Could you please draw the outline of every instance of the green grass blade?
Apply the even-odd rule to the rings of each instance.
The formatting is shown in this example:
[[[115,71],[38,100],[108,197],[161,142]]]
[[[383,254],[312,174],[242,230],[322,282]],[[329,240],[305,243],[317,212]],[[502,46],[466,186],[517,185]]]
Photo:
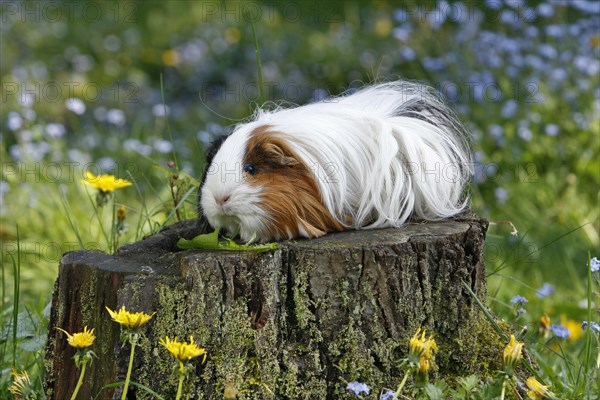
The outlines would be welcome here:
[[[89,192],[86,187],[86,192],[91,205],[94,210],[94,214],[97,220],[99,228],[99,230],[104,238],[108,247],[107,247],[106,251],[110,251],[110,239],[104,227],[102,219],[100,215],[101,208],[98,207],[95,200],[94,200]],[[100,239],[97,236],[96,239]]]
[[[71,228],[76,236],[79,243],[81,249],[84,249],[84,243],[80,234],[79,230],[75,221],[71,217],[71,207],[69,203],[65,193],[61,190],[59,197],[61,201],[61,204]]]
[[[257,69],[258,80],[258,84],[260,92],[260,96],[261,108],[265,104],[264,81],[263,82],[262,65],[259,44],[254,24],[253,22],[250,23],[252,30],[254,43],[256,55]]]
[[[167,129],[172,147],[172,153],[173,161],[175,164],[175,169],[179,170],[179,164],[177,160],[177,156],[175,150],[175,144],[173,138],[172,132],[170,127],[166,104],[164,95],[164,91],[163,76],[161,72],[160,77],[160,88],[161,98],[163,106],[165,117],[164,116]]]
[[[492,326],[493,328],[504,341],[508,342],[509,338],[507,334],[502,330],[494,318],[485,305],[481,302],[477,296],[465,282],[461,280],[462,285],[473,298]],[[538,381],[543,382],[539,375],[528,362],[524,359],[522,359],[522,363],[525,367]]]
[[[16,369],[17,353],[17,342],[18,320],[19,305],[20,283],[20,269],[21,265],[20,248],[20,242],[19,229],[17,224],[16,231],[17,255],[17,259],[10,255],[12,261],[14,277],[13,300],[12,343],[12,368]]]
[[[477,296],[465,282],[461,281],[462,285],[476,302],[481,310],[484,314],[496,332],[504,341],[508,341],[509,337],[505,333],[499,326],[485,305],[481,302]]]
[[[170,212],[162,225],[166,225],[168,221],[176,215],[177,211],[185,205],[185,201],[191,194],[197,190],[197,188],[195,187],[191,187],[184,195],[177,205],[177,206],[173,208]]]
[[[0,262],[2,262],[2,279],[1,284],[2,296],[0,314],[0,327],[4,327],[4,313],[6,309],[5,292],[6,291],[5,284],[4,258],[4,251],[1,254]],[[0,350],[0,365],[4,365],[4,359],[6,348],[6,344],[4,341]]]
[[[148,207],[146,202],[146,198],[142,192],[138,184],[136,182],[134,186],[140,200],[142,210],[140,211],[135,233],[135,239],[138,240],[142,238],[143,229],[146,224],[151,228],[152,224],[149,214]],[[135,182],[132,175],[128,169],[127,174],[131,180]]]
[[[116,194],[114,194],[114,195],[111,208],[111,214],[110,237],[110,242],[108,247],[111,254],[115,252],[116,250],[116,198]]]
[[[519,262],[520,258],[516,255],[516,251],[511,251],[507,256],[492,272],[487,274],[487,277],[493,276],[509,266],[508,262],[514,255],[515,257],[514,263]],[[515,243],[515,247],[518,249],[521,245],[527,236],[527,232],[524,233],[524,234],[520,236],[518,241]]]
[[[130,381],[129,385],[137,387],[145,391],[157,399],[162,400],[166,400],[166,399],[151,389],[144,385],[136,382]],[[108,389],[117,388],[125,385],[124,380],[119,382],[112,383],[110,384],[104,385],[98,393],[92,400],[97,400],[101,394],[103,390]]]
[[[593,284],[591,268],[591,255],[592,254],[588,253],[587,276],[587,317],[588,327],[586,333],[585,352],[585,356],[584,367],[585,377],[588,378],[589,369],[591,361],[591,357],[592,331],[591,327],[592,317],[592,286]],[[588,397],[589,399],[589,392]]]

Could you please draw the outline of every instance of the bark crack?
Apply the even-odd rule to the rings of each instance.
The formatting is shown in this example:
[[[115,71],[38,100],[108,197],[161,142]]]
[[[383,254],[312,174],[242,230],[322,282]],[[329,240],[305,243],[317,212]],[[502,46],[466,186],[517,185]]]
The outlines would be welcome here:
[[[412,240],[409,240],[411,247],[416,258],[417,270],[417,279],[421,293],[423,310],[422,308],[423,317],[421,321],[418,322],[422,323],[429,319],[430,310],[427,309],[426,305],[428,305],[431,299],[427,290],[427,288],[429,285],[427,274],[425,271],[427,267],[426,262],[426,257],[423,253],[419,248],[421,244],[416,242]],[[426,252],[426,245],[425,250]]]

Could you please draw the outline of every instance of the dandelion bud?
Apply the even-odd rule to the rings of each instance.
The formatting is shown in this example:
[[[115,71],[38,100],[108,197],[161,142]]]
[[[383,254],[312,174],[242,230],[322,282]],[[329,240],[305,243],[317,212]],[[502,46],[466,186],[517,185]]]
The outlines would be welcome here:
[[[544,314],[540,317],[539,322],[538,333],[545,338],[548,336],[551,321],[547,314]]]
[[[424,357],[419,361],[419,372],[423,374],[427,374],[429,370],[430,366],[429,359],[428,359]]]
[[[542,400],[550,397],[554,395],[548,390],[548,386],[543,385],[532,376],[527,379],[526,382],[527,387],[530,389],[527,393],[528,397],[533,400]]]
[[[431,335],[426,339],[426,331],[419,328],[413,337],[411,337],[409,347],[409,353],[408,360],[417,366],[420,373],[426,375],[430,368],[430,362],[433,357],[434,352],[438,350],[437,344]]]
[[[413,337],[410,338],[409,351],[409,358],[413,363],[418,363],[422,357],[431,358],[433,351],[437,350],[437,345],[435,341],[431,336],[428,338],[425,337],[426,331],[419,328]]]
[[[27,399],[30,395],[34,394],[32,383],[26,371],[19,373],[13,369],[12,372],[13,380],[12,384],[8,389],[9,392],[15,396],[15,399]]]
[[[503,354],[503,361],[505,372],[511,374],[515,367],[518,362],[522,357],[522,349],[525,343],[516,341],[515,335],[511,335],[510,341],[505,348]]]
[[[126,217],[126,210],[125,206],[121,205],[117,210],[116,212],[117,220],[120,222],[124,221]]]

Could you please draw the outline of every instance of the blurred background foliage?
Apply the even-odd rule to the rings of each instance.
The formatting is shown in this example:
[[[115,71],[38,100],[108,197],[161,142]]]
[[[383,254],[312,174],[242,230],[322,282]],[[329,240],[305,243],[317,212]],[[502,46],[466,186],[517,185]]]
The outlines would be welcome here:
[[[0,78],[2,82],[0,206],[4,300],[10,303],[12,260],[16,250],[17,226],[23,255],[21,273],[22,302],[33,306],[47,303],[62,252],[81,247],[104,248],[93,211],[93,198],[80,183],[84,171],[109,173],[135,181],[135,186],[118,192],[117,203],[127,205],[129,229],[122,242],[136,240],[162,224],[174,222],[168,180],[173,171],[165,165],[174,159],[182,175],[202,176],[204,147],[217,135],[227,132],[259,106],[256,58],[251,23],[255,25],[260,46],[267,101],[292,105],[319,100],[379,80],[407,79],[424,82],[438,89],[471,130],[476,171],[471,189],[473,211],[493,221],[511,221],[520,233],[512,236],[508,225],[491,225],[485,250],[490,277],[490,299],[498,313],[513,311],[507,300],[517,293],[533,296],[544,281],[555,287],[557,300],[539,304],[547,312],[581,315],[580,302],[585,296],[585,266],[588,252],[599,254],[600,136],[600,5],[595,1],[468,0],[427,2],[333,1],[262,2],[174,1],[2,2]],[[186,217],[194,217],[195,193],[187,199]]]

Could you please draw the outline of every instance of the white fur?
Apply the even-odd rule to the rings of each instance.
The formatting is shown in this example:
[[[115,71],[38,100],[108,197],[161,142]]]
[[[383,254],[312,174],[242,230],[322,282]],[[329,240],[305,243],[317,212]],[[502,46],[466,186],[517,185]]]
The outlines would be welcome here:
[[[467,204],[462,195],[471,175],[470,154],[465,130],[451,111],[438,100],[426,86],[404,82],[393,82],[367,87],[355,93],[295,108],[270,111],[259,111],[252,122],[238,126],[216,154],[202,191],[202,209],[212,226],[227,228],[232,233],[239,232],[242,239],[248,240],[255,234],[261,240],[271,240],[264,235],[270,222],[267,210],[262,209],[259,198],[261,189],[243,181],[242,161],[249,134],[257,127],[269,125],[277,132],[281,132],[291,147],[314,173],[322,194],[322,202],[339,222],[352,229],[391,227],[398,227],[412,217],[429,220],[443,219],[459,213]],[[215,196],[230,196],[227,209],[219,208],[215,201]],[[353,222],[346,225],[348,215]]]

